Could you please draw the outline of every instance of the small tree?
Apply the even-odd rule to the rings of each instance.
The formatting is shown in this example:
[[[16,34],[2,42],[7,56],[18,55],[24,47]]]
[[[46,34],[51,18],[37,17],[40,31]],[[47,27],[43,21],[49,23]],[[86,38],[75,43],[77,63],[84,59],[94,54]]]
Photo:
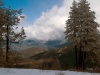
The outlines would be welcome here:
[[[0,18],[3,19],[3,23],[2,21],[1,27],[3,27],[3,29],[1,28],[2,33],[1,31],[3,41],[7,40],[6,41],[6,62],[8,62],[8,58],[9,48],[9,43],[15,42],[19,40],[24,39],[26,37],[25,34],[23,27],[21,28],[21,32],[17,33],[16,34],[15,29],[19,28],[17,26],[20,20],[19,17],[21,16],[22,10],[23,9],[18,10],[14,10],[9,7],[7,8],[1,8],[3,13],[3,17]]]

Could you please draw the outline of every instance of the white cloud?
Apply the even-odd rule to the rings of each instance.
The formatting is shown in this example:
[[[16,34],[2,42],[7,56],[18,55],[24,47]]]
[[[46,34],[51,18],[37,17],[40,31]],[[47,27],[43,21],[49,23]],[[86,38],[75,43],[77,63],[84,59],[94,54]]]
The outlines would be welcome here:
[[[73,0],[63,0],[63,2],[62,6],[58,7],[57,5],[54,5],[51,9],[46,11],[47,12],[42,12],[42,13],[40,17],[41,18],[36,19],[33,25],[31,25],[27,23],[27,19],[21,20],[21,21],[20,25],[24,26],[25,30],[26,30],[26,34],[28,39],[31,38],[41,40],[53,40],[57,39],[61,40],[65,38],[65,33],[64,35],[65,27],[64,29],[65,25],[65,22],[67,19],[69,15],[70,10],[70,6],[72,6],[72,4]],[[99,6],[100,0],[88,0],[88,1],[90,4],[91,10],[95,11],[96,12],[96,16],[97,18],[96,20],[99,24],[100,22],[99,22],[100,20],[100,16],[99,18],[100,14],[100,8]],[[75,0],[77,1],[79,0]]]
[[[100,22],[100,0],[91,0],[87,1],[90,2],[90,6],[92,11],[95,11],[96,15],[95,13],[96,19],[96,20],[99,24]]]

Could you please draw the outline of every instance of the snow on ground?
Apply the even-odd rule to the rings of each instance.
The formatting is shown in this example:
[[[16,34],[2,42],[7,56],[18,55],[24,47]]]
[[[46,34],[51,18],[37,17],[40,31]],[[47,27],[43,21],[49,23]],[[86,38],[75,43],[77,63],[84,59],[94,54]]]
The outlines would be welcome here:
[[[83,72],[85,73],[81,72],[67,71],[63,71],[49,70],[45,70],[31,69],[12,69],[4,68],[0,68],[0,75],[56,75],[61,72],[65,74],[63,75],[100,75],[100,73],[91,73]]]

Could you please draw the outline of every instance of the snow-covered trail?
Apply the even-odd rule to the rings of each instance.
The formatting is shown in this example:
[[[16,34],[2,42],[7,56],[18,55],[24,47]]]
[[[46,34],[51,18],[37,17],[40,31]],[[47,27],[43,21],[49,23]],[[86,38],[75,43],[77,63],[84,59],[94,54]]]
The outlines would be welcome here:
[[[4,68],[0,68],[0,75],[56,75],[62,71],[49,70],[45,70],[31,69],[15,69],[11,68],[13,69]],[[63,71],[61,72],[65,74],[63,75],[100,75],[100,73],[91,73],[83,72],[85,73],[81,72],[67,71]]]

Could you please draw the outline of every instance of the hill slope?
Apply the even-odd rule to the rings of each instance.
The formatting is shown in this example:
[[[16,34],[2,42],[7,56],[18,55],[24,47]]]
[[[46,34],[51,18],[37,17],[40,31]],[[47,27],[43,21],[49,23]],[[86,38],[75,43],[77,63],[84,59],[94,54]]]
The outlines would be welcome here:
[[[60,68],[64,69],[71,68],[75,68],[75,54],[74,50],[71,50],[71,51],[67,49],[69,48],[65,47],[63,48],[52,50],[46,51],[38,54],[31,57],[30,58],[31,60],[35,60],[42,63],[40,64],[43,66],[41,66],[44,70],[46,66],[48,63],[49,67],[48,69],[60,69]]]
[[[28,58],[32,56],[36,55],[47,50],[44,49],[35,47],[30,47],[32,48],[28,48],[17,52],[24,58]]]

